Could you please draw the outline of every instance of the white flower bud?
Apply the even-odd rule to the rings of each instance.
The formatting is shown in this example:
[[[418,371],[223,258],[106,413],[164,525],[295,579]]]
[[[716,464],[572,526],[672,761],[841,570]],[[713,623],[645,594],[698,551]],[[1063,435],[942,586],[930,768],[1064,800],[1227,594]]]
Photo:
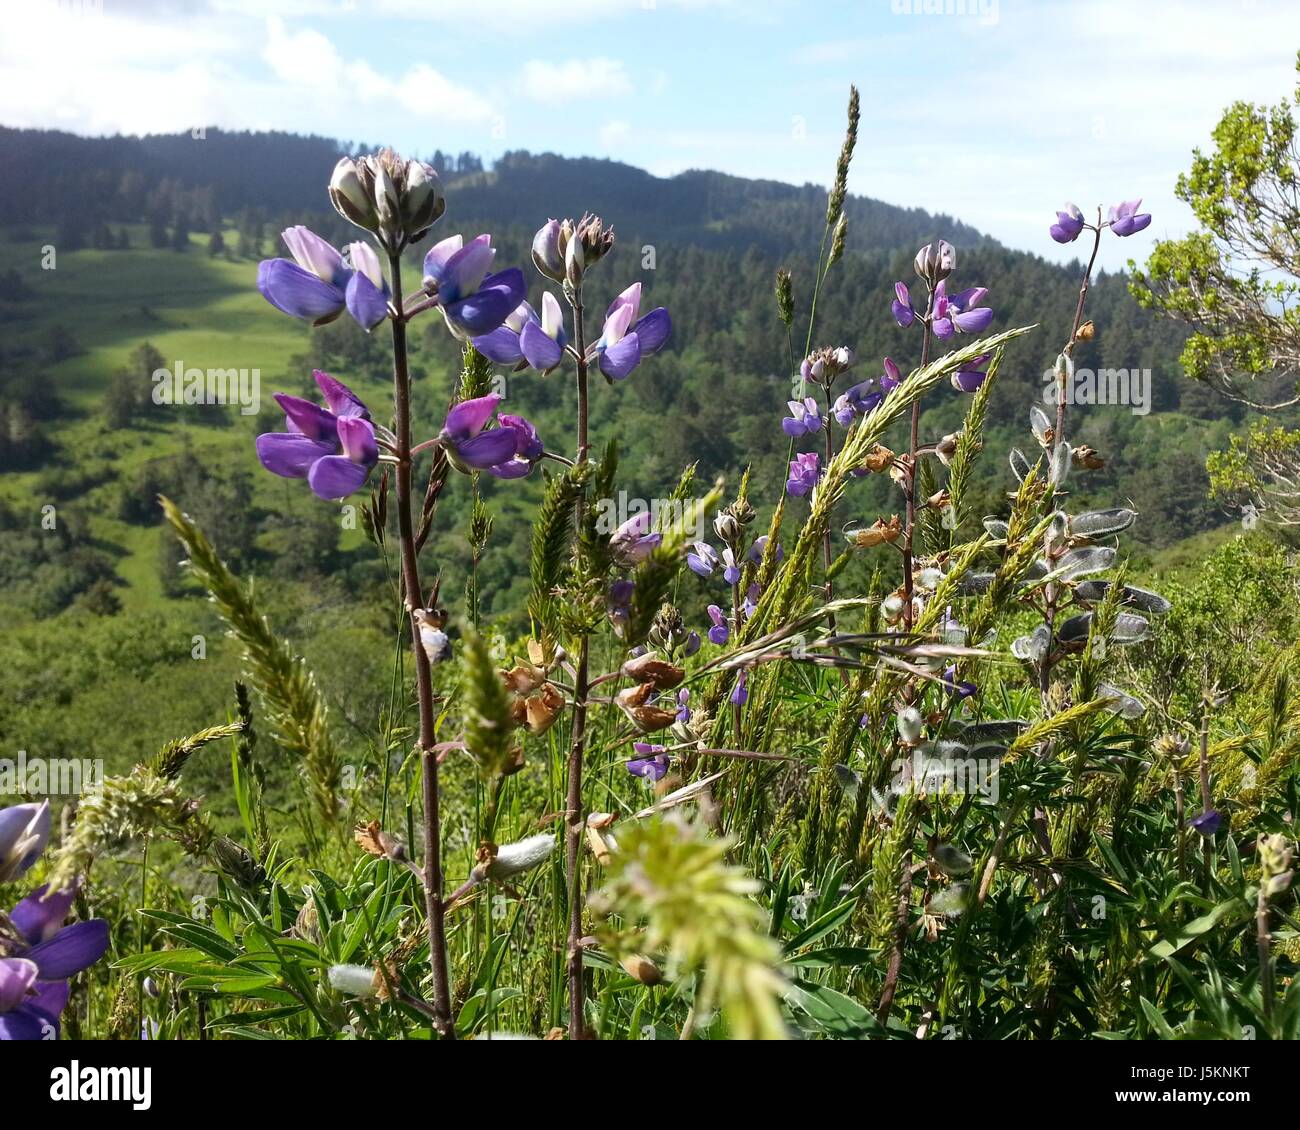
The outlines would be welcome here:
[[[919,711],[914,707],[907,707],[898,713],[896,720],[896,725],[899,738],[902,743],[908,745],[915,745],[919,740],[923,730],[923,720]]]

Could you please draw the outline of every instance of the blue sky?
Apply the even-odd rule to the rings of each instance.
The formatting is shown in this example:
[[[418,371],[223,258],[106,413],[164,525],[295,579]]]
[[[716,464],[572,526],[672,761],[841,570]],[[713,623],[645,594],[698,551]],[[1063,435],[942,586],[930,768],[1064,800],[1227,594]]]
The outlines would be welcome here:
[[[36,0],[8,10],[0,54],[0,123],[94,133],[174,131],[204,124],[253,129],[274,128],[385,143],[422,156],[440,148],[493,156],[511,148],[609,156],[663,175],[700,167],[797,183],[827,183],[840,145],[848,85],[862,89],[862,126],[850,191],[957,216],[1013,246],[1058,259],[1073,258],[1045,235],[1055,209],[1069,198],[1085,208],[1141,195],[1156,218],[1147,233],[1128,241],[1108,241],[1106,266],[1142,257],[1152,238],[1182,234],[1192,219],[1172,190],[1195,145],[1205,146],[1222,109],[1236,98],[1277,103],[1294,89],[1300,6],[1293,0],[838,0],[350,0]]]

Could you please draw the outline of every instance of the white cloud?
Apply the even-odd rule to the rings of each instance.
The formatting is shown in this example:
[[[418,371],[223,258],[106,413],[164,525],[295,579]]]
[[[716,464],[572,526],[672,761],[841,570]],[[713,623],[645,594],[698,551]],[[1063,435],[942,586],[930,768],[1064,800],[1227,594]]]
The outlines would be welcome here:
[[[630,124],[626,121],[616,119],[608,122],[599,130],[599,138],[601,146],[607,150],[617,149],[623,147],[629,139],[631,132]]]
[[[541,60],[530,60],[523,65],[521,80],[523,89],[526,95],[536,101],[551,104],[559,104],[586,99],[618,98],[631,94],[633,87],[622,62],[608,57],[596,57],[584,60],[574,59],[557,63]]]

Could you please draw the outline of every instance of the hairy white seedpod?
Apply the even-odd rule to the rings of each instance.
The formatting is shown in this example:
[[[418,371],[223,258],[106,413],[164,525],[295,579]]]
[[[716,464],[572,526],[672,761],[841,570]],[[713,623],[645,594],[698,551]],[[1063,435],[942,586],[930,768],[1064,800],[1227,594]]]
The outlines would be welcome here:
[[[555,848],[555,837],[549,833],[541,833],[517,842],[501,846],[487,869],[487,877],[494,879],[502,879],[529,870],[543,862]]]
[[[887,596],[881,602],[881,614],[886,620],[892,622],[897,620],[901,617],[904,607],[904,602],[902,597],[895,593]]]
[[[343,964],[331,966],[328,971],[329,983],[335,990],[346,995],[362,998],[375,997],[378,992],[376,971],[367,966]]]
[[[919,711],[914,707],[907,707],[898,713],[896,720],[897,731],[901,742],[908,745],[915,745],[919,740],[923,730],[923,720]]]
[[[943,573],[939,568],[929,567],[920,571],[917,576],[917,583],[921,589],[933,592],[943,580]]]

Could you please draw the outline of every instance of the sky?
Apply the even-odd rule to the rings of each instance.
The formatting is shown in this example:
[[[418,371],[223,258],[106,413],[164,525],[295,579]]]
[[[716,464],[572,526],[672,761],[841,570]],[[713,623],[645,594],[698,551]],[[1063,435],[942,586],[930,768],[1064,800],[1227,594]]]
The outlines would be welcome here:
[[[1179,236],[1193,227],[1190,211],[1174,197],[1175,180],[1233,100],[1279,103],[1293,92],[1300,25],[1298,0],[472,0],[25,0],[7,7],[0,47],[0,124],[93,134],[174,132],[204,125],[236,129],[275,129],[392,145],[408,155],[469,150],[490,159],[512,148],[614,158],[664,176],[697,167],[800,184],[830,182],[841,142],[849,84],[860,87],[863,111],[850,192],[955,216],[1011,246],[1067,262],[1078,253],[1046,236],[1055,211],[1070,199],[1086,210],[1139,196],[1155,218],[1147,233],[1103,243],[1103,266],[1120,267],[1159,239]]]

